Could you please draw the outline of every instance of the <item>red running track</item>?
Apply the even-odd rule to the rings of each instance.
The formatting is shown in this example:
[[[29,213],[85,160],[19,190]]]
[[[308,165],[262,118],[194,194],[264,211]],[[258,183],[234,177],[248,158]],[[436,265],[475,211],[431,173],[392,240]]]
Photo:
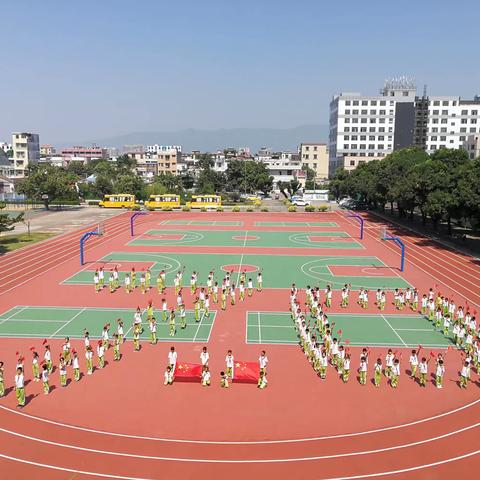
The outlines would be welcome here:
[[[480,468],[480,399],[478,397],[478,383],[472,383],[468,391],[462,391],[454,384],[456,373],[452,365],[451,380],[441,392],[429,385],[424,391],[404,377],[396,393],[385,385],[379,391],[370,385],[361,388],[353,377],[348,385],[341,384],[333,374],[325,382],[320,382],[305,364],[305,358],[297,347],[268,347],[272,365],[278,365],[270,374],[270,387],[261,393],[251,386],[232,385],[231,392],[213,386],[205,391],[195,385],[177,384],[169,390],[152,378],[152,367],[161,363],[168,348],[145,345],[140,354],[134,354],[129,343],[123,348],[125,359],[61,390],[54,378],[56,389],[50,397],[34,397],[23,411],[14,410],[14,393],[10,392],[0,405],[0,472],[8,472],[9,478],[49,479],[129,478],[129,479],[246,478],[340,479],[391,477],[397,479],[465,478]],[[264,309],[269,304],[283,311],[288,292],[266,291],[265,296],[254,296],[252,302],[218,315],[209,346],[216,372],[221,366],[221,357],[228,345],[234,344],[235,352],[242,358],[258,354],[258,346],[241,344],[239,339],[244,338],[245,310]],[[24,255],[17,255],[18,272],[27,257],[30,276],[37,272],[41,278],[42,261],[50,262],[50,253],[54,254],[57,261],[69,265],[78,260],[76,248],[67,254],[68,246],[60,238],[45,243],[31,256],[29,248],[22,251]],[[90,243],[88,252],[93,260],[111,248],[105,242],[119,245],[128,241],[128,229],[119,217],[107,224],[107,236]],[[75,287],[74,298],[65,299],[86,305],[95,302],[126,305],[125,295],[95,297],[88,287]],[[256,220],[335,219],[339,215],[279,214],[253,217]],[[2,358],[14,359],[20,340],[2,340]],[[377,246],[374,233],[364,243],[369,248],[376,246],[380,258],[396,258],[396,252],[385,253],[386,245]],[[200,346],[180,345],[178,349],[187,361],[195,361]],[[52,292],[53,299],[59,292],[74,292],[71,286],[60,286],[58,292]],[[30,392],[41,392],[38,383],[26,386]],[[265,424],[265,428],[248,433],[248,427]],[[354,227],[342,221],[341,227],[354,233]],[[141,297],[135,294],[127,301],[135,305]],[[29,281],[29,276],[17,276],[15,281]],[[408,261],[429,270],[415,258]],[[48,260],[34,260],[47,252]],[[206,218],[205,214],[187,216],[190,218]],[[450,364],[458,364],[459,358],[448,359]],[[221,215],[229,220],[239,215]],[[25,339],[23,349],[29,348]],[[56,266],[48,262],[48,269]]]

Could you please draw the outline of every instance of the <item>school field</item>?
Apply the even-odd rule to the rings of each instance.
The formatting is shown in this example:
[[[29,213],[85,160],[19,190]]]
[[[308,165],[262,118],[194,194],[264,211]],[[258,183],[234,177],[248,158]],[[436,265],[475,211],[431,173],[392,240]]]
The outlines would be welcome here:
[[[418,288],[420,295],[432,288],[473,310],[480,308],[480,268],[476,260],[450,250],[433,241],[365,214],[364,239],[360,238],[359,220],[340,212],[316,213],[150,212],[135,219],[131,235],[131,212],[121,212],[103,223],[103,234],[90,237],[85,244],[83,265],[79,253],[80,236],[98,227],[94,217],[91,225],[0,257],[0,361],[4,362],[6,395],[0,398],[0,470],[10,478],[54,479],[126,479],[139,480],[209,478],[343,479],[389,477],[401,479],[466,478],[480,467],[480,381],[475,371],[467,390],[459,389],[457,376],[462,354],[454,348],[451,335],[445,336],[417,311],[395,309],[392,302],[393,289]],[[345,385],[330,365],[325,380],[319,380],[300,348],[289,310],[289,291],[294,282],[299,289],[303,309],[306,285],[333,288],[333,305],[325,310],[333,333],[352,355],[352,375]],[[209,271],[220,284],[228,271],[237,285],[242,271],[255,285],[252,296],[223,309],[212,301],[208,317],[202,309],[197,322],[193,311],[196,294],[190,294],[189,278],[194,270],[199,276],[199,286],[205,286]],[[68,386],[61,388],[57,368],[50,374],[51,393],[44,396],[41,383],[32,381],[31,354],[36,350],[42,360],[45,345],[49,345],[56,365],[66,336],[79,355],[81,380],[74,382],[71,367],[67,368]],[[380,389],[370,383],[360,387],[356,375],[359,353],[364,346],[370,351],[370,365],[392,348],[402,361],[399,388],[392,389],[383,376]],[[83,332],[88,331],[94,348],[105,325],[110,324],[112,336],[118,319],[123,320],[126,340],[121,346],[122,361],[115,362],[110,349],[106,354],[106,367],[85,375]],[[232,350],[236,362],[257,362],[262,349],[268,357],[268,388],[259,391],[254,383],[233,382],[227,390],[218,385],[228,349]],[[197,379],[177,380],[170,387],[162,384],[169,350],[174,346],[180,363],[197,364],[203,347],[210,353],[211,387],[202,387]],[[434,387],[432,360],[426,389],[409,377],[409,350],[420,348],[429,359],[442,352],[447,366],[443,390]],[[172,281],[178,271],[184,272],[182,296],[187,312],[187,327],[181,330],[178,320],[173,338],[159,308],[164,298],[170,310],[177,305]],[[13,380],[18,359],[24,357],[26,384],[26,407],[17,410]],[[122,285],[111,294],[107,286],[96,294],[93,283],[94,271],[103,267],[107,277],[116,266]],[[138,307],[142,313],[141,351],[135,352],[131,341],[133,316]],[[400,271],[400,250],[394,242],[380,239],[385,228],[406,243],[405,271]],[[151,301],[157,322],[158,345],[150,344],[146,308]],[[124,290],[122,280],[135,268],[138,286],[131,294]],[[376,289],[387,290],[387,308],[381,313],[374,303]],[[365,310],[356,303],[357,291],[362,288],[370,290],[370,304]],[[340,289],[348,283],[352,290],[349,308],[340,308]],[[142,295],[138,279],[148,268],[152,274],[151,288]],[[158,292],[155,278],[162,269],[166,272],[166,291]],[[256,289],[256,275],[263,272],[263,291]]]

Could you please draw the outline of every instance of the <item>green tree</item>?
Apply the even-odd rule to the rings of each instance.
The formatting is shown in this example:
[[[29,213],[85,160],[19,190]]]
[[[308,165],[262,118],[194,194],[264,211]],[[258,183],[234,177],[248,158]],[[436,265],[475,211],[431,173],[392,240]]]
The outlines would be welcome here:
[[[133,171],[135,168],[137,164],[136,160],[132,158],[127,155],[122,155],[116,158],[116,165],[117,171],[121,173],[121,174],[125,174]]]
[[[302,165],[302,170],[306,172],[306,179],[305,188],[309,190],[311,190],[315,189],[315,184],[316,172],[311,168],[307,165]]]
[[[1,212],[6,206],[5,202],[0,202],[0,233],[11,231],[15,228],[14,224],[23,220],[23,213],[22,213],[15,217],[12,217],[7,214]]]
[[[268,173],[267,166],[263,163],[250,160],[231,160],[228,165],[227,169],[225,173],[227,182],[227,188],[231,191],[250,193],[260,191],[267,194],[272,190],[273,182],[273,178]]]
[[[40,165],[29,168],[28,175],[18,186],[16,190],[20,193],[24,194],[30,199],[38,201],[43,201],[46,209],[49,209],[50,202],[59,201],[73,201],[78,200],[78,193],[75,185],[78,180],[77,176],[62,169],[48,165]]]
[[[329,190],[331,194],[334,198],[337,201],[344,197],[348,195],[347,186],[347,180],[349,176],[349,172],[342,168],[338,168],[333,175],[329,183]]]
[[[113,192],[117,194],[123,193],[135,195],[138,199],[145,199],[145,186],[143,180],[135,174],[125,174],[118,176],[114,183]]]

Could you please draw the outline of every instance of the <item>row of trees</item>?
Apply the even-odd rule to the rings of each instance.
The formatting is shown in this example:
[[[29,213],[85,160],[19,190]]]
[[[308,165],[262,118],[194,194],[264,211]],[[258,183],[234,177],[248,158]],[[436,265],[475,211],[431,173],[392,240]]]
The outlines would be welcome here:
[[[361,164],[354,170],[350,172],[340,169],[336,171],[330,183],[330,192],[337,199],[349,196],[361,206],[384,210],[388,205],[392,213],[397,209],[399,216],[412,218],[417,210],[425,224],[429,218],[436,229],[440,221],[446,221],[451,234],[452,219],[458,220],[475,228],[480,225],[480,158],[469,160],[467,152],[463,150],[441,149],[430,155],[417,148],[407,148],[395,152],[380,160]]]
[[[104,159],[93,161],[86,165],[73,161],[65,168],[48,165],[35,165],[30,168],[26,179],[20,183],[17,189],[19,193],[23,193],[30,199],[44,202],[47,209],[52,201],[78,201],[79,197],[86,199],[101,199],[105,194],[124,193],[135,194],[138,199],[144,200],[153,194],[171,193],[184,194],[191,192],[206,194],[229,192],[251,193],[259,191],[266,193],[272,191],[273,179],[262,162],[231,160],[225,173],[213,170],[214,162],[209,154],[203,154],[199,160],[194,176],[190,171],[178,176],[168,172],[154,177],[153,182],[148,184],[135,172],[136,162],[127,156],[118,157],[116,163]]]

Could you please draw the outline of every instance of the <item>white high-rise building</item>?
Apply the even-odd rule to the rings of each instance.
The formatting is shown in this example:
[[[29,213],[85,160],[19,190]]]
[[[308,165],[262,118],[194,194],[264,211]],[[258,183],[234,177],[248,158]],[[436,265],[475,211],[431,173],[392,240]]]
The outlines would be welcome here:
[[[25,172],[29,165],[38,163],[40,159],[40,149],[39,136],[40,135],[26,132],[14,132],[12,135],[13,156],[10,160],[10,176],[18,178],[22,178],[25,176]]]
[[[356,164],[374,159],[382,158],[396,149],[411,145],[413,141],[413,130],[415,115],[415,103],[416,87],[413,81],[405,77],[387,80],[379,95],[373,96],[364,96],[359,93],[343,93],[334,96],[330,104],[329,160],[331,176],[336,168],[348,166],[352,162]]]
[[[156,145],[149,145],[145,148],[147,153],[156,154],[168,152],[175,149],[176,150],[180,153],[182,152],[182,147],[180,146],[169,146],[154,144]]]
[[[475,148],[470,147],[480,132],[480,97],[476,97],[472,100],[463,100],[458,96],[431,96],[418,98],[416,109],[415,143],[424,148],[430,154],[442,148],[448,148],[455,149],[464,148],[469,151],[470,158],[475,158]]]

